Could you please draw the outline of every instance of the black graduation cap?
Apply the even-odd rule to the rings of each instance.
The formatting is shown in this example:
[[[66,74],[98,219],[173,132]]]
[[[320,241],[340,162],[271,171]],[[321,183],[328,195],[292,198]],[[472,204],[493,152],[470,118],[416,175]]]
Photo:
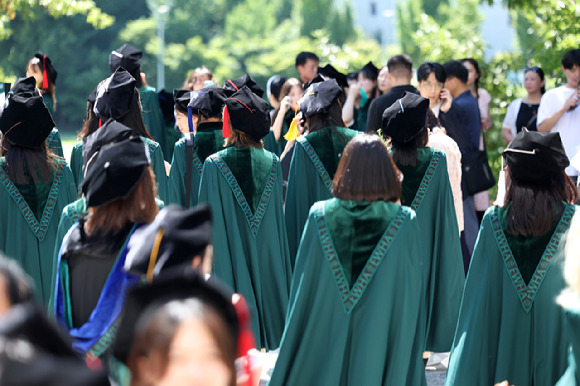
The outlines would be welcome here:
[[[283,85],[288,79],[287,77],[279,75],[273,75],[273,76],[269,78],[268,83],[267,81],[266,91],[268,98],[272,95],[274,96],[276,100],[279,100],[281,89]]]
[[[36,96],[40,95],[36,87],[36,83],[35,78],[31,76],[27,78],[21,78],[16,81],[10,90],[14,94],[29,97]]]
[[[152,283],[134,287],[127,292],[124,310],[116,340],[113,345],[113,354],[116,358],[125,363],[134,340],[139,331],[139,327],[143,328],[144,320],[148,315],[152,315],[155,310],[170,301],[196,298],[207,304],[211,305],[215,311],[223,317],[229,327],[235,341],[237,341],[239,327],[235,309],[231,301],[231,297],[225,289],[216,282],[206,282],[202,276],[195,271],[190,270],[177,274],[168,274],[159,276]]]
[[[332,104],[340,95],[343,91],[338,85],[336,79],[332,79],[312,84],[305,92],[303,97],[298,102],[301,110],[305,116],[309,117],[315,114],[326,113]]]
[[[125,271],[145,276],[149,279],[158,276],[160,272],[176,266],[187,265],[191,266],[192,259],[196,256],[203,256],[205,249],[211,242],[211,236],[212,224],[210,207],[206,203],[186,210],[176,205],[170,205],[161,210],[152,223],[137,230],[131,238],[129,245],[129,251],[125,264]]]
[[[330,64],[323,67],[319,67],[318,73],[327,79],[335,79],[340,87],[343,88],[348,87],[346,75],[340,72],[334,67]]]
[[[48,86],[48,80],[50,80],[52,84],[56,84],[57,72],[54,67],[49,57],[45,55],[39,51],[35,54],[35,58],[38,58],[42,65],[43,71],[43,81],[42,88],[47,90]]]
[[[129,112],[132,101],[135,94],[135,80],[126,69],[119,67],[111,76],[100,82],[97,88],[97,93],[93,111],[98,118],[104,120],[111,118],[117,119],[117,120]]]
[[[72,345],[51,323],[40,308],[31,302],[13,306],[10,310],[0,321],[0,342],[0,384],[4,386],[35,386],[39,385],[54,386],[74,386],[79,385],[96,386],[109,385],[106,372],[102,371],[98,372],[90,370],[78,355],[72,350]]]
[[[240,90],[244,86],[248,87],[253,93],[257,95],[261,98],[264,94],[264,90],[252,79],[250,75],[246,73],[246,74],[239,78],[233,79],[228,79],[224,84],[223,88],[226,92],[226,95],[230,96]]]
[[[427,114],[429,107],[429,100],[419,95],[413,93],[405,92],[402,97],[396,101],[382,113],[382,133],[390,137],[395,142],[405,143],[410,141],[426,129],[426,124]]]
[[[97,87],[93,89],[93,90],[89,95],[87,99],[87,101],[93,104],[96,102],[97,92],[97,88],[99,87]]]
[[[242,131],[255,140],[259,141],[270,132],[270,118],[268,105],[265,101],[250,90],[247,86],[243,86],[240,90],[225,100],[226,109],[224,111],[224,125],[228,125],[227,118],[229,117],[232,125],[235,130]]]
[[[187,111],[188,105],[190,101],[190,96],[191,90],[178,89],[174,89],[173,92],[174,105],[175,109],[187,115]]]
[[[560,175],[570,164],[569,160],[565,152],[561,139],[560,134],[556,132],[552,133],[531,131],[523,128],[509,144],[502,154],[506,159],[509,169],[511,177],[515,180],[523,182],[527,182],[538,183],[543,185],[550,182],[556,176]]]
[[[209,87],[191,92],[188,107],[195,111],[196,110],[200,111],[204,117],[221,117],[223,107],[227,98],[226,91],[221,88],[214,86]]]
[[[164,89],[158,92],[158,97],[159,103],[164,119],[165,125],[173,125],[175,117],[174,116],[174,107],[175,109],[174,103],[173,94],[168,92]]]
[[[131,73],[135,72],[141,65],[142,52],[136,48],[128,44],[124,44],[124,45],[117,49],[112,51],[110,55],[109,60],[110,72],[113,73],[117,70],[118,67],[122,67]]]
[[[120,198],[126,198],[137,185],[150,162],[146,144],[138,136],[123,141],[103,146],[96,156],[92,157],[87,164],[85,177],[82,184],[82,191],[86,198],[88,207],[98,207]]]
[[[0,111],[0,129],[5,137],[11,144],[29,148],[39,148],[46,139],[55,126],[54,122],[41,96],[28,96],[9,93],[6,97],[2,111]]]
[[[373,61],[369,61],[359,72],[360,74],[360,72],[364,73],[367,78],[371,78],[376,79],[378,76],[380,70],[371,62]]]
[[[83,138],[82,154],[83,162],[83,174],[86,174],[86,170],[87,164],[93,155],[99,152],[103,146],[112,143],[116,143],[128,139],[132,136],[133,132],[130,128],[116,121],[111,118],[100,128],[93,133]]]
[[[316,83],[324,82],[326,80],[320,75],[322,74],[317,74],[313,79],[303,84],[303,90],[307,90],[310,86]]]

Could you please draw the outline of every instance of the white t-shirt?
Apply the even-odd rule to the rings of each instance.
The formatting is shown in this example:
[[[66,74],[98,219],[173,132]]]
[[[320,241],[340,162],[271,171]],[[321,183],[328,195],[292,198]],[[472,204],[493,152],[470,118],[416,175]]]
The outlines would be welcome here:
[[[580,149],[580,106],[574,110],[565,112],[550,131],[553,132],[559,132],[561,137],[564,148],[570,161]],[[561,86],[556,88],[548,90],[542,97],[538,110],[537,121],[538,126],[546,119],[562,108],[568,98],[574,93],[574,89],[565,86]],[[565,171],[570,176],[575,176],[579,174],[578,170],[571,166],[568,166]]]

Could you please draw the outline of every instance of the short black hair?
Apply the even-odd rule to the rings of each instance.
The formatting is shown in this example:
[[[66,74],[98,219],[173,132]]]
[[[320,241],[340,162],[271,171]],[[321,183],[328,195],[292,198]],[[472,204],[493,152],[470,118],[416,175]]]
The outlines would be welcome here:
[[[580,49],[573,49],[568,51],[567,51],[562,58],[561,62],[562,66],[566,69],[572,69],[574,65],[576,65],[580,66]]]
[[[296,57],[295,62],[295,67],[297,67],[301,65],[304,65],[307,61],[309,59],[315,60],[316,62],[320,61],[318,56],[315,54],[311,52],[305,51],[299,53]]]
[[[393,74],[398,73],[402,71],[407,71],[412,74],[412,64],[413,66],[412,60],[410,56],[406,54],[399,54],[401,55],[396,55],[390,58],[387,62],[387,66],[389,73]]]
[[[417,70],[417,74],[416,74],[418,82],[426,81],[429,75],[429,74],[433,73],[437,81],[441,83],[445,82],[447,76],[444,68],[441,64],[434,62],[428,62],[422,64]]]
[[[456,60],[450,60],[443,65],[447,78],[448,79],[452,77],[456,78],[463,83],[467,83],[468,77],[468,71],[466,67],[460,61]]]

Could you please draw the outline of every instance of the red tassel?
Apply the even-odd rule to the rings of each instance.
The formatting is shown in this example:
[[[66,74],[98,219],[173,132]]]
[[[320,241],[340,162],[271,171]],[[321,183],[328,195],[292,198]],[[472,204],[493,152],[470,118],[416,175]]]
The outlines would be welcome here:
[[[100,117],[99,120],[99,129],[102,125],[102,121]]]
[[[224,138],[227,138],[231,136],[231,133],[229,123],[230,120],[227,105],[224,109],[223,117],[222,134]]]
[[[42,88],[46,90],[49,86],[48,85],[48,78],[46,68],[46,55],[44,55],[43,58],[43,77]]]
[[[238,343],[238,351],[237,358],[244,358],[243,369],[248,378],[248,382],[244,385],[249,386],[255,384],[253,377],[251,366],[251,356],[248,352],[256,347],[255,340],[251,327],[251,318],[247,304],[243,296],[239,294],[234,294],[231,299],[237,315],[239,328]]]

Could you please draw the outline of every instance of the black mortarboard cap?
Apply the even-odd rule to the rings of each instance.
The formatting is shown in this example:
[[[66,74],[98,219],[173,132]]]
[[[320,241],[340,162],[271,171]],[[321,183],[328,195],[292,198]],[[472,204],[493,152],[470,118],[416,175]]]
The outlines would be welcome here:
[[[253,80],[249,74],[246,74],[241,77],[234,79],[228,79],[224,84],[223,88],[226,92],[226,95],[230,96],[237,92],[244,86],[248,87],[252,92],[260,97],[262,97],[265,91]]]
[[[307,90],[310,86],[316,83],[320,83],[325,81],[321,74],[317,74],[313,79],[307,82],[302,85],[303,89],[303,90]]]
[[[206,282],[202,276],[193,270],[182,272],[162,275],[155,279],[152,284],[146,284],[135,287],[128,292],[126,297],[125,306],[116,340],[113,345],[113,356],[125,363],[136,335],[139,333],[138,329],[144,323],[142,316],[152,315],[153,311],[169,301],[196,298],[209,305],[223,317],[236,342],[239,329],[237,315],[234,307],[231,302],[231,297],[225,289],[216,282]]]
[[[426,129],[426,124],[427,114],[429,107],[429,100],[417,94],[405,92],[402,97],[396,101],[382,113],[382,134],[388,136],[395,142],[405,143],[410,141]]]
[[[123,67],[128,71],[132,73],[136,71],[141,65],[142,52],[136,48],[128,44],[124,44],[124,45],[117,49],[112,51],[110,55],[109,60],[110,72],[113,73],[117,70],[118,67]]]
[[[283,85],[288,79],[287,77],[279,75],[274,75],[269,78],[269,79],[267,83],[266,90],[267,96],[269,99],[270,95],[274,96],[276,100],[279,100],[281,89]]]
[[[50,80],[52,84],[56,84],[57,75],[58,75],[56,70],[53,65],[49,57],[45,55],[38,51],[35,55],[36,58],[38,58],[43,67],[43,80],[42,89],[48,89],[48,83],[44,79],[46,77]]]
[[[259,141],[270,132],[270,123],[271,123],[268,104],[261,98],[251,91],[247,86],[243,86],[240,90],[225,100],[225,104],[231,121],[232,127],[236,130],[246,133],[250,137],[257,141]]]
[[[340,72],[334,67],[330,64],[323,67],[319,67],[318,73],[327,79],[335,79],[340,87],[343,88],[348,87],[346,75]]]
[[[94,112],[97,117],[103,120],[113,118],[117,120],[129,112],[133,97],[135,96],[135,87],[136,81],[127,70],[121,67],[116,70],[111,76],[100,82],[97,88],[96,100],[94,106]]]
[[[315,114],[326,113],[334,101],[339,97],[343,90],[338,85],[336,79],[331,79],[329,80],[312,84],[305,92],[303,97],[298,102],[301,110],[305,116],[309,117]]]
[[[35,78],[31,76],[32,77],[18,79],[11,88],[10,90],[13,94],[28,97],[36,96],[40,96],[39,92],[37,91]]]
[[[91,371],[82,359],[72,350],[72,345],[51,323],[40,308],[31,302],[15,305],[0,321],[0,334],[2,342],[0,352],[0,384],[4,386],[35,386],[39,385],[54,386],[73,386],[77,385],[98,386],[110,385],[105,371]]]
[[[116,121],[111,118],[100,128],[93,133],[83,138],[82,154],[83,162],[83,174],[86,174],[86,170],[87,164],[93,155],[99,152],[101,148],[108,144],[120,142],[130,138],[133,133],[130,128]]]
[[[364,73],[367,78],[371,78],[376,79],[380,70],[370,61],[359,71],[360,74],[360,72]]]
[[[212,86],[191,92],[188,107],[195,111],[195,110],[199,110],[204,117],[221,117],[223,107],[227,98],[226,93],[222,88]]]
[[[138,136],[123,141],[103,146],[96,156],[92,157],[86,168],[86,174],[82,184],[82,191],[86,198],[88,207],[95,207],[103,205],[120,198],[126,198],[138,184],[146,168],[150,163],[148,151],[144,142]]]
[[[198,255],[203,257],[205,249],[211,242],[211,233],[212,227],[210,207],[205,203],[186,210],[176,205],[168,206],[161,210],[152,223],[137,230],[131,238],[129,245],[129,251],[125,264],[125,270],[131,273],[146,275],[150,278],[158,276],[160,272],[181,265],[191,265],[193,258]],[[162,237],[159,242],[158,237]]]
[[[537,183],[543,185],[550,182],[554,177],[560,175],[570,163],[562,143],[561,138],[559,133],[546,133],[522,129],[509,144],[502,154],[506,159],[511,178],[518,181]]]
[[[30,96],[18,95],[9,93],[6,97],[3,108],[0,112],[0,129],[5,137],[11,144],[29,148],[39,148],[46,139],[55,126],[54,122],[41,96]]]
[[[175,109],[174,103],[173,94],[168,92],[164,89],[158,92],[158,97],[159,103],[164,119],[165,125],[173,125],[175,117],[174,116],[174,107]]]
[[[190,96],[191,90],[178,89],[174,89],[173,92],[173,96],[175,109],[181,112],[186,114],[187,112],[187,108],[190,101]]]
[[[96,101],[97,93],[97,87],[95,87],[91,93],[89,95],[87,99],[87,101],[93,104],[93,106]]]

